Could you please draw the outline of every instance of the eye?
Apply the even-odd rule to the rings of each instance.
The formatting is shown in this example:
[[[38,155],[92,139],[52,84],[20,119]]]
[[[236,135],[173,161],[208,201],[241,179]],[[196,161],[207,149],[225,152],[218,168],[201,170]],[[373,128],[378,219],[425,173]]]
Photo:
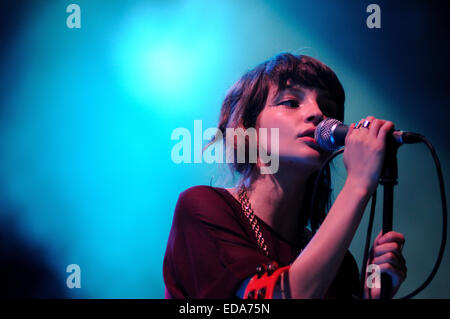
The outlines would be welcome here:
[[[291,99],[289,100],[283,101],[278,104],[279,105],[284,105],[288,106],[292,108],[296,108],[299,107],[299,102],[296,100]]]

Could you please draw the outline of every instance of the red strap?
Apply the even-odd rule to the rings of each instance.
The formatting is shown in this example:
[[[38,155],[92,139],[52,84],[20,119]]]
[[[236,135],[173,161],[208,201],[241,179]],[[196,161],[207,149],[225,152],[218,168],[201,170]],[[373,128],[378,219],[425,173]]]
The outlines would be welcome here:
[[[271,262],[273,263],[261,265],[257,271],[256,275],[252,277],[248,284],[244,293],[244,299],[272,299],[273,297],[274,290],[279,280],[282,279],[281,284],[283,287],[283,282],[288,271],[291,266],[287,266],[279,268],[277,262]]]

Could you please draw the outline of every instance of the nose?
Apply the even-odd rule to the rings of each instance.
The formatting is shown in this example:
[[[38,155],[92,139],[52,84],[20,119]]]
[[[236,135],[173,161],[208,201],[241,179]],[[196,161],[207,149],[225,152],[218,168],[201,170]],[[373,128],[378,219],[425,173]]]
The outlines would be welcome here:
[[[313,102],[315,103],[311,103],[311,104],[308,110],[307,109],[306,120],[308,122],[312,122],[316,127],[324,118],[324,116],[317,103],[318,102]]]

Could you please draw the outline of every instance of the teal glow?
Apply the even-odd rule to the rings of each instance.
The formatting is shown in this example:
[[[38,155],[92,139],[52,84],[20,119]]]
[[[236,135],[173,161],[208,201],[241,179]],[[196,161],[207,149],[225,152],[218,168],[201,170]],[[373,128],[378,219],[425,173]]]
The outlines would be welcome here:
[[[350,58],[353,47],[333,45],[333,39],[344,40],[346,35],[334,33],[336,26],[322,17],[326,14],[353,28],[359,26],[361,18],[346,13],[353,5],[330,5],[327,11],[309,1],[208,1],[204,0],[176,1],[102,1],[80,0],[82,29],[68,29],[65,24],[67,2],[55,1],[50,4],[34,4],[24,8],[20,25],[2,55],[3,84],[9,89],[1,89],[2,101],[0,133],[0,200],[12,209],[0,211],[0,222],[12,218],[21,237],[44,250],[42,260],[47,259],[68,297],[95,298],[164,298],[162,263],[174,209],[180,192],[191,186],[210,183],[216,167],[206,164],[174,164],[169,156],[175,141],[169,139],[174,128],[183,127],[193,132],[194,119],[203,120],[203,130],[216,126],[221,104],[228,88],[247,70],[271,56],[282,51],[302,52],[316,57],[332,67],[341,79],[347,94],[346,122],[354,122],[369,114],[393,119],[400,127],[421,129],[421,117],[401,109],[392,96],[408,96],[409,92],[388,77],[394,73],[388,63],[375,62],[369,57],[360,56],[367,67],[375,63],[396,92],[382,92],[372,75]],[[65,267],[73,263],[79,264],[82,271],[82,288],[77,290],[65,288]],[[408,207],[438,215],[438,209],[436,194],[429,192],[417,197],[417,203]],[[400,171],[405,176],[397,205],[401,206],[415,190],[416,176]],[[412,235],[412,246],[423,250],[410,253],[411,265],[425,263],[426,245]],[[446,297],[443,287],[450,273],[440,270],[440,279],[424,296]],[[418,184],[436,186],[434,171],[423,170]],[[406,225],[396,221],[410,235],[429,220],[415,216],[419,220]],[[437,145],[443,164],[448,157],[445,142]],[[354,46],[369,47],[372,39],[364,33],[359,39],[368,39]],[[412,150],[401,155],[404,162],[415,155]],[[366,225],[362,225],[356,237],[360,243]],[[285,6],[296,3],[303,10],[289,10]],[[438,226],[431,224],[426,234],[435,234]],[[419,282],[404,285],[402,292],[407,292]],[[318,20],[324,29],[317,30],[311,25]],[[355,246],[356,257],[363,246]],[[426,166],[432,169],[431,162],[423,159]],[[399,215],[409,217],[407,210]]]
[[[126,94],[133,100],[163,114],[182,115],[193,110],[184,106],[191,103],[199,106],[198,99],[208,95],[208,91],[203,89],[215,82],[214,77],[217,71],[224,67],[221,61],[230,49],[225,47],[225,24],[224,13],[216,19],[213,27],[205,29],[204,25],[212,22],[214,15],[220,8],[219,4],[214,5],[201,1],[188,1],[179,3],[138,4],[131,10],[113,33],[113,53],[115,62],[118,67],[118,79]],[[210,6],[213,15],[204,17],[200,13],[204,5]],[[164,103],[164,108],[158,105]]]

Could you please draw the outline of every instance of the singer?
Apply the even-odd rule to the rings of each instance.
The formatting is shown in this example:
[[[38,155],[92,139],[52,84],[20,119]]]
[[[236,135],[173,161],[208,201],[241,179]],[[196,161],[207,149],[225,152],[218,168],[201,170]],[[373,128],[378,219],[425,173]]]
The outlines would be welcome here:
[[[348,250],[371,195],[377,187],[385,152],[386,135],[394,129],[394,123],[369,116],[350,126],[345,139],[344,161],[347,174],[345,184],[335,200],[331,203],[331,174],[328,166],[319,183],[319,201],[313,216],[319,216],[318,229],[311,229],[310,202],[313,186],[320,166],[330,153],[320,148],[314,138],[315,129],[322,120],[331,117],[343,122],[345,93],[335,73],[328,67],[312,57],[284,53],[269,59],[243,75],[228,92],[222,105],[218,126],[223,137],[227,128],[256,128],[279,129],[279,170],[273,174],[260,174],[261,167],[268,164],[261,161],[229,164],[232,172],[239,174],[239,182],[232,188],[194,186],[181,193],[176,206],[163,264],[163,274],[168,298],[380,298],[380,289],[367,284],[362,295],[358,286],[359,272],[356,262]],[[379,270],[392,278],[392,297],[406,277],[406,264],[401,252],[405,241],[403,234],[392,231],[383,235],[379,233],[372,246],[368,264],[377,265]],[[227,141],[214,138],[209,144]],[[233,147],[249,147],[245,144]]]

